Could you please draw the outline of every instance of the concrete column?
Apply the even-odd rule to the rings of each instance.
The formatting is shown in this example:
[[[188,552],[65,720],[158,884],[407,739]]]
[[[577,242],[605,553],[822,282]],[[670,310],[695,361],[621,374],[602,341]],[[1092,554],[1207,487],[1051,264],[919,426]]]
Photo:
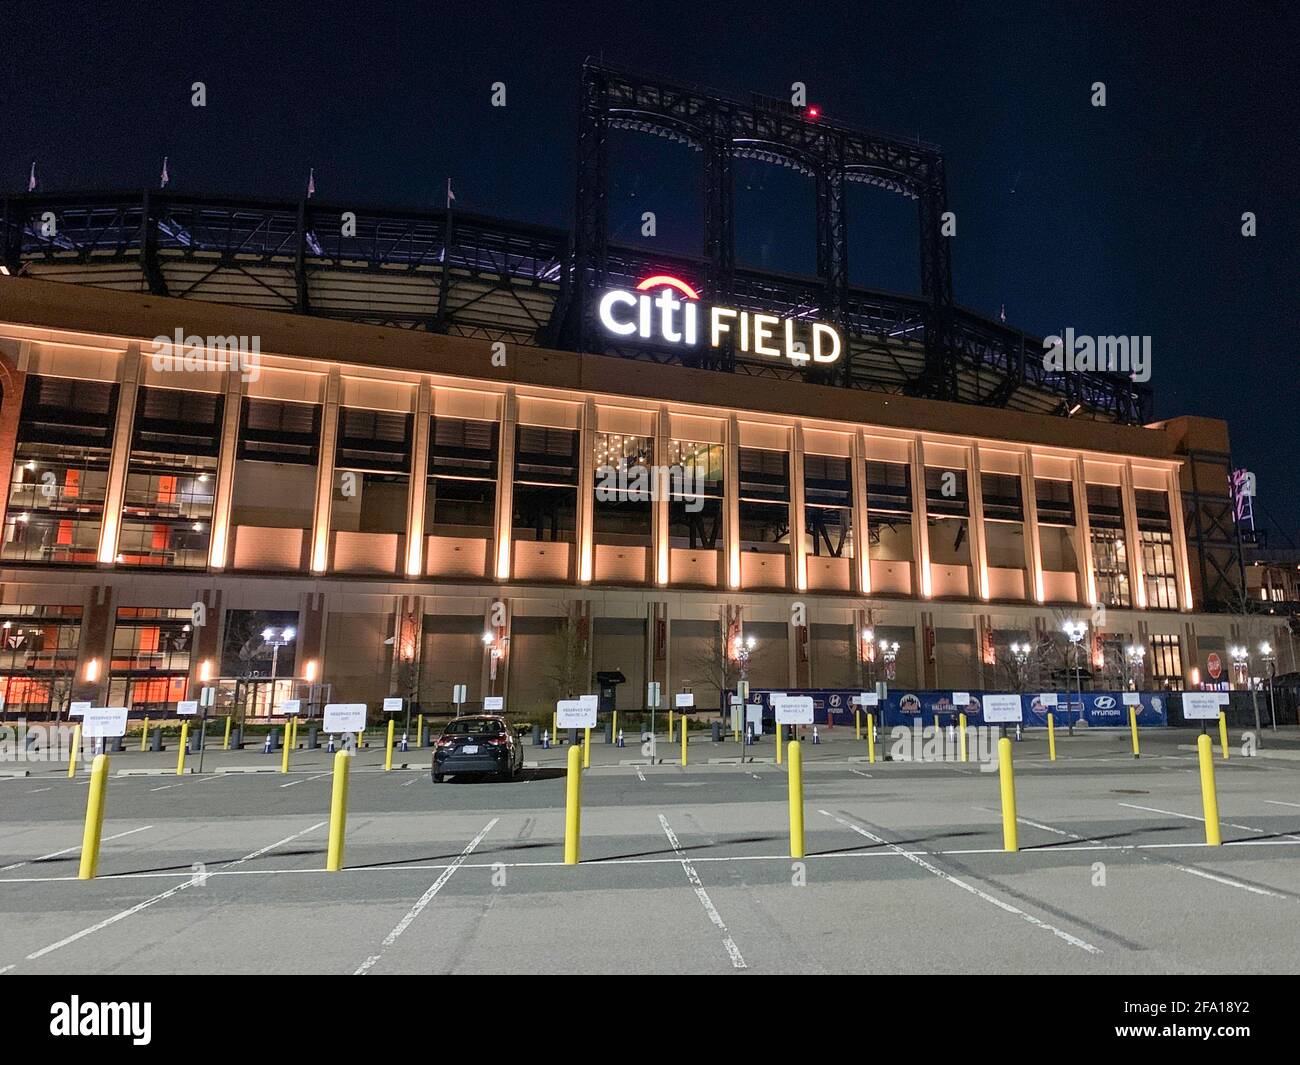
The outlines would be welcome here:
[[[866,471],[867,455],[865,434],[860,430],[853,435],[851,454],[852,508],[853,540],[856,564],[852,567],[853,579],[853,591],[857,594],[866,596],[871,594],[872,586],[870,562],[869,522]]]
[[[334,470],[341,399],[341,372],[337,366],[330,371],[327,379],[320,440],[310,565],[313,574],[323,574],[330,565],[330,522],[335,471]]]
[[[972,444],[966,451],[968,504],[971,551],[975,580],[975,590],[979,598],[987,602],[990,596],[987,557],[987,546],[982,497],[982,475],[978,444]]]
[[[723,542],[726,571],[726,587],[731,590],[739,590],[741,583],[740,537],[739,518],[739,461],[738,457],[740,433],[738,419],[734,414],[727,419],[725,432],[724,457]]]
[[[408,578],[416,578],[423,575],[425,568],[425,534],[424,527],[428,482],[428,465],[433,404],[432,388],[427,378],[421,378],[415,390],[407,521],[406,526],[406,550],[405,573]]]
[[[102,706],[106,705],[110,674],[113,633],[115,622],[115,589],[109,585],[95,585],[87,588],[83,611],[77,658],[70,701],[90,701],[93,705]],[[89,679],[93,669],[95,676]]]
[[[789,464],[790,502],[790,551],[791,585],[796,592],[806,591],[808,586],[807,571],[807,548],[805,532],[805,457],[803,428],[801,422],[796,422],[790,432]]]
[[[937,663],[931,656],[926,637],[927,632],[933,631],[933,613],[926,611],[919,611],[914,626],[914,641],[916,653],[918,687],[934,689],[938,686]]]
[[[1080,567],[1080,590],[1083,597],[1083,602],[1089,605],[1095,605],[1098,599],[1091,544],[1084,461],[1081,456],[1076,459],[1074,470],[1073,489],[1075,502],[1076,532],[1077,541],[1076,546]]]
[[[423,599],[420,595],[399,595],[394,597],[393,638],[393,652],[390,664],[389,696],[410,699],[410,682],[414,677],[418,695],[418,681],[421,658]]]
[[[325,653],[326,645],[325,639],[328,620],[328,600],[324,593],[316,592],[301,592],[297,641],[298,647],[295,671],[298,677],[308,678],[308,662],[316,663],[315,682],[329,682],[328,663]]]
[[[579,420],[579,473],[576,506],[577,546],[577,576],[579,584],[590,584],[593,577],[594,531],[595,443],[597,429],[597,410],[594,400],[589,398],[582,405]]]
[[[927,507],[925,489],[924,444],[919,434],[912,439],[910,458],[913,502],[912,523],[915,565],[914,574],[914,588],[919,591],[919,598],[928,599],[932,596],[932,584],[930,566]]]
[[[1025,551],[1026,571],[1028,579],[1028,593],[1036,603],[1042,604],[1045,600],[1041,545],[1033,470],[1033,458],[1031,450],[1025,447],[1019,454],[1023,517],[1023,536]]]
[[[209,567],[215,570],[225,569],[230,559],[234,480],[238,451],[238,439],[244,393],[246,386],[240,373],[230,371],[226,376],[223,405],[222,423],[217,470],[213,494],[213,510],[209,554]]]
[[[1185,518],[1182,503],[1180,478],[1177,470],[1171,470],[1168,475],[1167,486],[1177,585],[1181,610],[1186,612],[1194,609],[1190,577],[1190,569],[1186,536]]]
[[[1141,540],[1136,511],[1135,496],[1131,461],[1125,461],[1121,467],[1122,475],[1121,489],[1129,580],[1132,590],[1131,601],[1136,608],[1144,610],[1147,606],[1147,600],[1142,557]]]
[[[671,429],[670,415],[667,407],[661,406],[656,414],[653,445],[653,459],[656,469],[653,482],[656,489],[652,503],[652,571],[654,584],[659,587],[666,587],[670,580],[671,551],[670,536],[669,478],[660,474],[669,467]]]
[[[203,663],[209,663],[209,680],[220,675],[221,626],[223,603],[223,592],[215,588],[197,590],[194,601],[203,603],[205,610],[205,624],[194,628],[192,650],[187,688],[187,697],[197,699],[199,691],[204,686]]]
[[[117,408],[106,489],[97,562],[105,566],[113,566],[117,559],[121,520],[133,432],[133,427],[142,363],[139,343],[130,343],[119,364]]]
[[[30,341],[20,341],[18,364],[12,362],[0,351],[0,452],[0,470],[12,480],[17,439],[25,390],[26,372],[19,366],[24,365],[30,348]],[[9,496],[9,490],[0,492],[0,529],[3,529]]]
[[[499,454],[496,489],[495,552],[494,577],[500,581],[509,580],[511,572],[511,545],[513,522],[513,493],[516,431],[518,416],[518,402],[516,390],[512,388],[507,390],[502,402],[499,439]]]

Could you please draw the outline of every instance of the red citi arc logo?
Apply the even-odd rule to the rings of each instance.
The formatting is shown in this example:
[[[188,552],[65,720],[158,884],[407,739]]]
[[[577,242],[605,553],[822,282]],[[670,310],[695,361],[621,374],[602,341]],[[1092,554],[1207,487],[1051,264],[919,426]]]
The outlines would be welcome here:
[[[797,364],[837,362],[843,350],[843,340],[837,328],[825,322],[798,318],[782,319],[775,315],[718,306],[703,306],[697,290],[677,277],[658,273],[639,282],[635,291],[614,288],[603,293],[597,310],[602,325],[610,334],[695,347],[701,343],[701,318],[708,329],[703,341],[717,349],[729,335],[739,351],[775,358],[786,358]]]

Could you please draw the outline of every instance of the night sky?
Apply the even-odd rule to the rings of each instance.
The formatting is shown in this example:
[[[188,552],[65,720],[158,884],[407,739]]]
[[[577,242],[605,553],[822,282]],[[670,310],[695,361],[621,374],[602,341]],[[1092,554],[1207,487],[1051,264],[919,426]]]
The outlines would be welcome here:
[[[5,3],[0,14],[0,188],[22,191],[33,159],[44,191],[154,188],[167,155],[173,191],[284,198],[300,196],[313,166],[320,201],[441,207],[449,176],[461,209],[568,227],[573,212],[578,78],[585,56],[738,94],[787,95],[797,79],[828,118],[938,144],[946,153],[950,203],[959,220],[952,262],[958,303],[1030,331],[1152,335],[1157,416],[1197,413],[1229,419],[1236,461],[1258,474],[1257,521],[1273,518],[1270,541],[1300,540],[1300,477],[1297,472],[1300,185],[1300,21],[1292,4],[1247,2],[1228,4],[880,4],[543,2],[235,4],[173,0],[167,4]],[[655,210],[665,250],[700,250],[699,156],[658,138],[625,134],[614,142],[611,218],[619,239],[635,240],[641,211]],[[743,163],[737,173],[738,255],[743,262],[801,273],[813,270],[811,181],[784,169]],[[916,290],[915,207],[881,191],[855,188],[849,202],[851,280],[894,290]],[[194,80],[207,84],[207,108],[189,105]],[[507,107],[490,107],[490,85],[505,82]],[[1257,215],[1258,237],[1240,235],[1245,211]],[[1089,103],[1095,81],[1106,83],[1107,107]]]

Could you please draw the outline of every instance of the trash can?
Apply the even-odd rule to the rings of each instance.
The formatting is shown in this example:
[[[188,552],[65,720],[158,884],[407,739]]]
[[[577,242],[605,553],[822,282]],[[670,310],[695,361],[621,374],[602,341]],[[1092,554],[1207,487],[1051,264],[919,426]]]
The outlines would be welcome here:
[[[307,749],[314,750],[319,748],[319,731],[317,725],[311,725],[308,730],[307,743]]]
[[[714,720],[711,727],[711,736],[713,744],[721,742],[721,731],[720,722]]]
[[[539,723],[534,723],[532,729],[532,746],[541,746],[541,727]]]

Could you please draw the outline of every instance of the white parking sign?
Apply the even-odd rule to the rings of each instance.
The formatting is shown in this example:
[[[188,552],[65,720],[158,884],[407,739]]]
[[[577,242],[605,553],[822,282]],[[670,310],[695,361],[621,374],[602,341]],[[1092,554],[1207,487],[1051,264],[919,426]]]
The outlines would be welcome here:
[[[575,699],[558,701],[556,705],[557,721],[557,727],[561,729],[577,729],[592,728],[596,726],[597,706],[594,701],[589,702],[586,698]]]
[[[365,703],[354,703],[352,704],[326,704],[324,711],[323,728],[326,733],[355,733],[365,731],[367,708]]]
[[[989,723],[1017,723],[1022,721],[1022,703],[1019,694],[987,694],[983,696],[983,712],[984,720]]]
[[[83,713],[83,735],[92,738],[113,738],[125,736],[128,712],[127,707],[91,707]]]
[[[772,700],[777,724],[784,725],[812,725],[814,708],[813,699],[809,696],[793,696],[786,695]]]

